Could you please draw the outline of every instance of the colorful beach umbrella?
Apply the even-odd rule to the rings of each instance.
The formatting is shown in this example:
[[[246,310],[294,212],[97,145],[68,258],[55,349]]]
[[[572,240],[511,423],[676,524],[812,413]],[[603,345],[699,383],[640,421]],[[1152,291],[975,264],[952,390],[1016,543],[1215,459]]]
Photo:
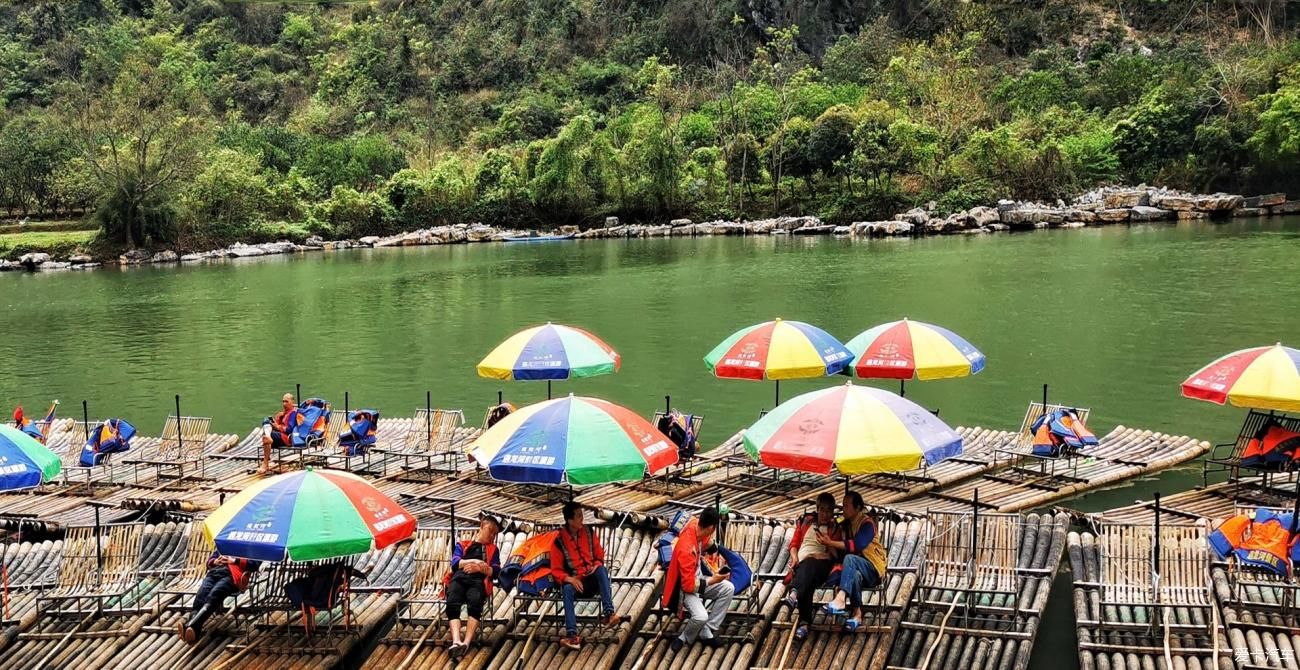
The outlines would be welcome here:
[[[614,349],[593,334],[579,328],[549,323],[526,329],[508,338],[487,355],[476,367],[480,377],[505,380],[547,380],[549,398],[551,381],[595,376],[616,372],[620,366],[620,356]]]
[[[1277,344],[1273,346],[1250,348],[1231,353],[1218,359],[1191,375],[1182,385],[1182,393],[1185,397],[1248,408],[1289,412],[1300,411],[1300,350]]]
[[[898,395],[876,388],[850,384],[811,392],[788,400],[753,424],[743,435],[743,445],[751,457],[771,467],[828,475],[834,469],[845,475],[905,471],[961,454],[962,437],[926,409]]]
[[[0,425],[0,490],[15,490],[35,487],[58,476],[61,471],[62,465],[60,457],[31,436],[9,426]]]
[[[854,337],[846,346],[854,357],[849,369],[853,376],[861,378],[929,380],[969,376],[980,372],[985,366],[985,356],[968,341],[946,328],[918,321],[904,319],[875,326]]]
[[[475,462],[486,467],[493,478],[505,481],[551,484],[589,485],[642,479],[646,474],[654,474],[678,461],[676,446],[650,423],[625,407],[600,399],[570,395],[524,407],[510,414],[483,433],[468,448]]]
[[[779,380],[823,377],[839,373],[853,357],[843,344],[824,330],[802,322],[777,319],[738,330],[715,347],[703,360],[715,377],[732,379],[773,380],[777,382],[776,400],[780,403]]]
[[[262,561],[307,561],[354,555],[386,547],[413,535],[417,524],[414,516],[362,478],[348,472],[308,469],[260,480],[228,500],[204,520],[204,530],[220,554]]]

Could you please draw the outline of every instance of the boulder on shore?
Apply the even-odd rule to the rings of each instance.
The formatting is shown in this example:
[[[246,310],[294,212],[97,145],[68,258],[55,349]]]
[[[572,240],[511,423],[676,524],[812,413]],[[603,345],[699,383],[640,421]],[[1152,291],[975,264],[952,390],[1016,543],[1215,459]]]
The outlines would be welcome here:
[[[1233,210],[1232,215],[1235,218],[1260,217],[1268,214],[1268,210],[1264,208],[1258,208],[1243,207]]]
[[[1147,222],[1168,220],[1172,218],[1172,211],[1149,206],[1138,205],[1131,208],[1129,220],[1135,222]]]
[[[149,261],[151,263],[170,263],[177,262],[179,258],[178,254],[174,251],[170,250],[165,250],[154,254]]]
[[[29,270],[33,270],[38,266],[51,260],[51,256],[47,253],[37,252],[24,254],[19,258],[18,263]]]
[[[1195,203],[1195,209],[1199,211],[1208,212],[1226,212],[1240,208],[1244,199],[1242,196],[1219,193],[1211,195],[1207,195],[1196,198]]]
[[[1276,205],[1270,207],[1270,213],[1276,215],[1293,214],[1300,213],[1300,201],[1286,201],[1286,202]]]
[[[1146,189],[1134,189],[1109,192],[1104,196],[1104,204],[1107,209],[1130,208],[1151,205],[1149,193]]]
[[[132,249],[119,256],[119,263],[125,265],[134,265],[148,262],[152,258],[152,254],[148,251],[143,249]]]
[[[1275,206],[1286,202],[1286,193],[1275,193],[1243,198],[1242,206],[1248,208],[1258,208]]]
[[[1132,210],[1125,208],[1118,209],[1104,209],[1096,213],[1099,222],[1108,223],[1113,223],[1128,222]]]

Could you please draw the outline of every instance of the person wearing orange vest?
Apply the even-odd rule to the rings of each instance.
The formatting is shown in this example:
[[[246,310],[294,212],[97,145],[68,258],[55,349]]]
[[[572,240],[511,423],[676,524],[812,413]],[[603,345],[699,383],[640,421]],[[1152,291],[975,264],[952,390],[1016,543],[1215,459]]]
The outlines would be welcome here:
[[[495,541],[500,529],[500,523],[494,516],[484,514],[481,519],[478,533],[474,539],[461,541],[455,545],[451,560],[451,571],[444,579],[446,598],[446,608],[452,641],[448,651],[455,658],[462,656],[473,643],[483,611],[484,605],[491,598],[493,581],[497,578],[501,567],[499,555]],[[461,612],[467,609],[468,619],[463,640],[461,633]]]
[[[554,583],[561,586],[564,608],[566,635],[559,643],[569,649],[581,649],[582,639],[577,635],[576,600],[581,595],[598,592],[600,596],[605,626],[615,626],[622,621],[622,617],[615,613],[610,578],[604,562],[604,549],[595,533],[584,524],[582,507],[574,501],[568,501],[563,508],[564,526],[559,530],[555,543],[552,547],[550,562]]]
[[[273,416],[265,419],[263,423],[262,450],[262,459],[261,466],[258,471],[258,475],[266,475],[270,470],[270,462],[272,446],[290,446],[292,441],[289,435],[288,421],[290,414],[297,409],[294,395],[286,392],[282,397],[282,410]]]
[[[722,645],[716,636],[735,595],[735,587],[727,573],[716,572],[706,578],[702,568],[703,550],[711,544],[719,522],[718,510],[706,506],[699,515],[685,526],[673,546],[672,556],[667,568],[662,603],[664,607],[669,607],[675,597],[679,598],[679,607],[689,616],[680,634],[669,643],[672,650],[677,651],[699,639],[710,648]]]
[[[178,620],[178,634],[188,644],[194,644],[201,634],[202,626],[211,615],[225,611],[224,602],[228,597],[244,591],[248,588],[251,575],[260,568],[261,563],[257,561],[223,556],[214,551],[207,561],[207,572],[192,604],[190,618]]]

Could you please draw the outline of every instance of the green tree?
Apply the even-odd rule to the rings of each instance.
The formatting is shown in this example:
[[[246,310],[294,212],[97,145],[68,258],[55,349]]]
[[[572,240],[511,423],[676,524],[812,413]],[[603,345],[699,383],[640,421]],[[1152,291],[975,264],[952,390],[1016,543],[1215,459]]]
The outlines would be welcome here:
[[[166,57],[170,43],[163,38],[127,58],[112,84],[99,91],[82,85],[70,95],[69,114],[80,148],[97,178],[104,198],[96,212],[107,238],[131,247],[173,240],[175,233],[175,209],[170,201],[175,187],[187,180],[200,169],[204,149],[209,141],[210,117],[195,81],[188,77],[185,66]]]

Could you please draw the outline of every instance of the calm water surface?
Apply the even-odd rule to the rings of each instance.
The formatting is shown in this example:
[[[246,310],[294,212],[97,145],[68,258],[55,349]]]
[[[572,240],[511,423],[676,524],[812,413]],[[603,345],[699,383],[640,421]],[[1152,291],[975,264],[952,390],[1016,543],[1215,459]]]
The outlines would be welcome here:
[[[77,413],[84,397],[94,417],[123,416],[156,433],[179,392],[186,413],[214,416],[216,429],[243,433],[276,408],[279,395],[301,383],[304,394],[321,395],[340,405],[347,390],[353,406],[375,406],[391,415],[410,415],[430,390],[435,406],[463,407],[473,423],[501,389],[516,404],[544,399],[545,384],[479,380],[473,366],[496,344],[521,327],[550,320],[589,327],[623,353],[623,370],[614,376],[556,384],[556,391],[603,396],[649,415],[671,394],[675,405],[706,415],[705,440],[712,445],[746,424],[772,402],[772,384],[712,379],[700,359],[715,344],[741,326],[779,316],[818,324],[845,340],[874,324],[905,317],[935,322],[961,333],[988,354],[988,368],[975,378],[909,384],[908,396],[934,408],[951,424],[1015,428],[1027,404],[1050,382],[1052,399],[1092,407],[1096,432],[1121,424],[1224,441],[1234,435],[1242,411],[1179,398],[1178,385],[1191,370],[1230,350],[1280,341],[1300,342],[1300,218],[1207,224],[1118,227],[1008,235],[889,240],[767,237],[596,241],[387,249],[261,259],[213,265],[0,276],[0,356],[9,363],[0,380],[0,406],[42,408],[55,397]],[[1077,505],[1095,510],[1131,501],[1158,486],[1169,492],[1195,480],[1189,470],[1086,497]],[[784,397],[839,382],[817,380],[783,383]]]

